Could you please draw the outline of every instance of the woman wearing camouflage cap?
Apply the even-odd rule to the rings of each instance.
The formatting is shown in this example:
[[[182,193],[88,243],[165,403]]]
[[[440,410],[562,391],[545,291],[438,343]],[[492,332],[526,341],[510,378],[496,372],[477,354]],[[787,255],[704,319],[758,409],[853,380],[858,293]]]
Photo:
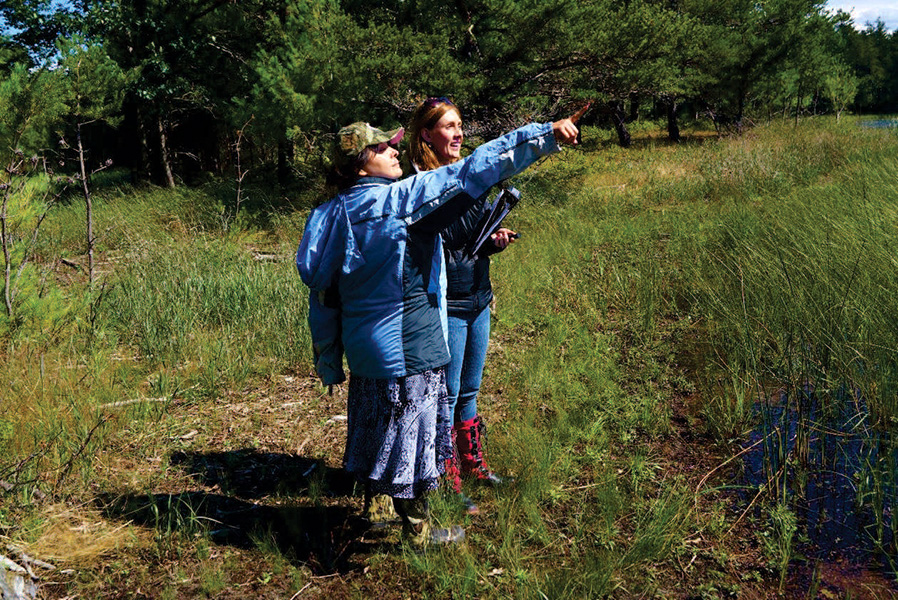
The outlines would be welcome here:
[[[576,144],[577,129],[573,120],[566,119],[550,124],[528,124],[481,146],[464,160],[402,180],[396,145],[405,130],[382,131],[365,123],[353,123],[338,132],[332,175],[341,188],[337,196],[311,211],[297,255],[297,267],[309,291],[309,319],[316,371],[325,385],[345,381],[341,358],[345,353],[350,372],[347,413],[348,427],[343,466],[366,484],[367,493],[390,495],[403,523],[403,533],[415,544],[452,541],[464,535],[460,528],[430,531],[425,493],[437,487],[445,460],[451,452],[444,366],[450,361],[446,338],[445,278],[439,229],[469,207],[468,203],[496,183],[525,169],[540,157],[558,151],[558,142]]]

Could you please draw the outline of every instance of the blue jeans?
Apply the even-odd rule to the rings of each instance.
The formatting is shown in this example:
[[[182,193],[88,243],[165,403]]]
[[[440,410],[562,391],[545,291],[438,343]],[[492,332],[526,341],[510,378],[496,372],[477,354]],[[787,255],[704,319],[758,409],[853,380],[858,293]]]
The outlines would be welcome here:
[[[477,401],[490,333],[490,311],[487,307],[478,313],[472,313],[448,317],[448,342],[450,354],[450,361],[446,373],[450,410],[454,416],[455,423],[471,420],[477,415]]]

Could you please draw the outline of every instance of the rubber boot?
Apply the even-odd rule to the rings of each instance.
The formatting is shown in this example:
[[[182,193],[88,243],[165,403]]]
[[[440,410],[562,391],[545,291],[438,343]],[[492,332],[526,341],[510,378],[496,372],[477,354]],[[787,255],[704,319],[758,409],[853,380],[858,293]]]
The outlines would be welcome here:
[[[475,418],[454,425],[453,432],[456,437],[461,472],[462,476],[493,485],[500,485],[504,483],[504,479],[490,470],[486,462],[483,446],[483,438],[485,434],[485,426],[479,414]]]
[[[454,428],[451,433],[452,449],[452,453],[451,457],[445,461],[445,480],[449,487],[456,495],[458,499],[462,504],[466,513],[470,515],[474,515],[479,514],[479,508],[470,497],[463,493],[458,451],[456,441],[456,433]]]

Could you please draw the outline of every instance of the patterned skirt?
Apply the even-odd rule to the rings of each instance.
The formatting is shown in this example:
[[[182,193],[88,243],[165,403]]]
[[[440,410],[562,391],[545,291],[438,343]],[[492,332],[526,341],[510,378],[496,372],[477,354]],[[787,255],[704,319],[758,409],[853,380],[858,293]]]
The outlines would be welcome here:
[[[406,377],[389,379],[373,379],[350,375],[348,394],[347,423],[348,428],[344,464],[345,469],[370,486],[371,491],[376,494],[386,494],[395,498],[412,499],[438,486],[439,478],[444,472],[445,459],[451,455],[451,425],[444,366]]]

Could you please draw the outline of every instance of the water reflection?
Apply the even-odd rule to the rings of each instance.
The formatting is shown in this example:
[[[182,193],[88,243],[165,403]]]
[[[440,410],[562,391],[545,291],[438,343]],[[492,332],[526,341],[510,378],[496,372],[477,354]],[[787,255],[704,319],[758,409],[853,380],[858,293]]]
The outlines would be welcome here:
[[[862,398],[847,390],[818,394],[809,385],[791,398],[786,391],[778,391],[767,402],[756,405],[760,422],[745,444],[745,478],[748,485],[756,489],[766,485],[775,497],[787,500],[797,518],[803,536],[802,553],[809,558],[828,561],[843,558],[858,564],[882,567],[894,574],[896,570],[896,548],[894,511],[898,501],[896,465],[898,461],[898,440],[892,432],[870,427],[869,412]]]
[[[898,119],[874,119],[870,120],[865,120],[859,121],[859,125],[863,127],[872,128],[898,128]]]

